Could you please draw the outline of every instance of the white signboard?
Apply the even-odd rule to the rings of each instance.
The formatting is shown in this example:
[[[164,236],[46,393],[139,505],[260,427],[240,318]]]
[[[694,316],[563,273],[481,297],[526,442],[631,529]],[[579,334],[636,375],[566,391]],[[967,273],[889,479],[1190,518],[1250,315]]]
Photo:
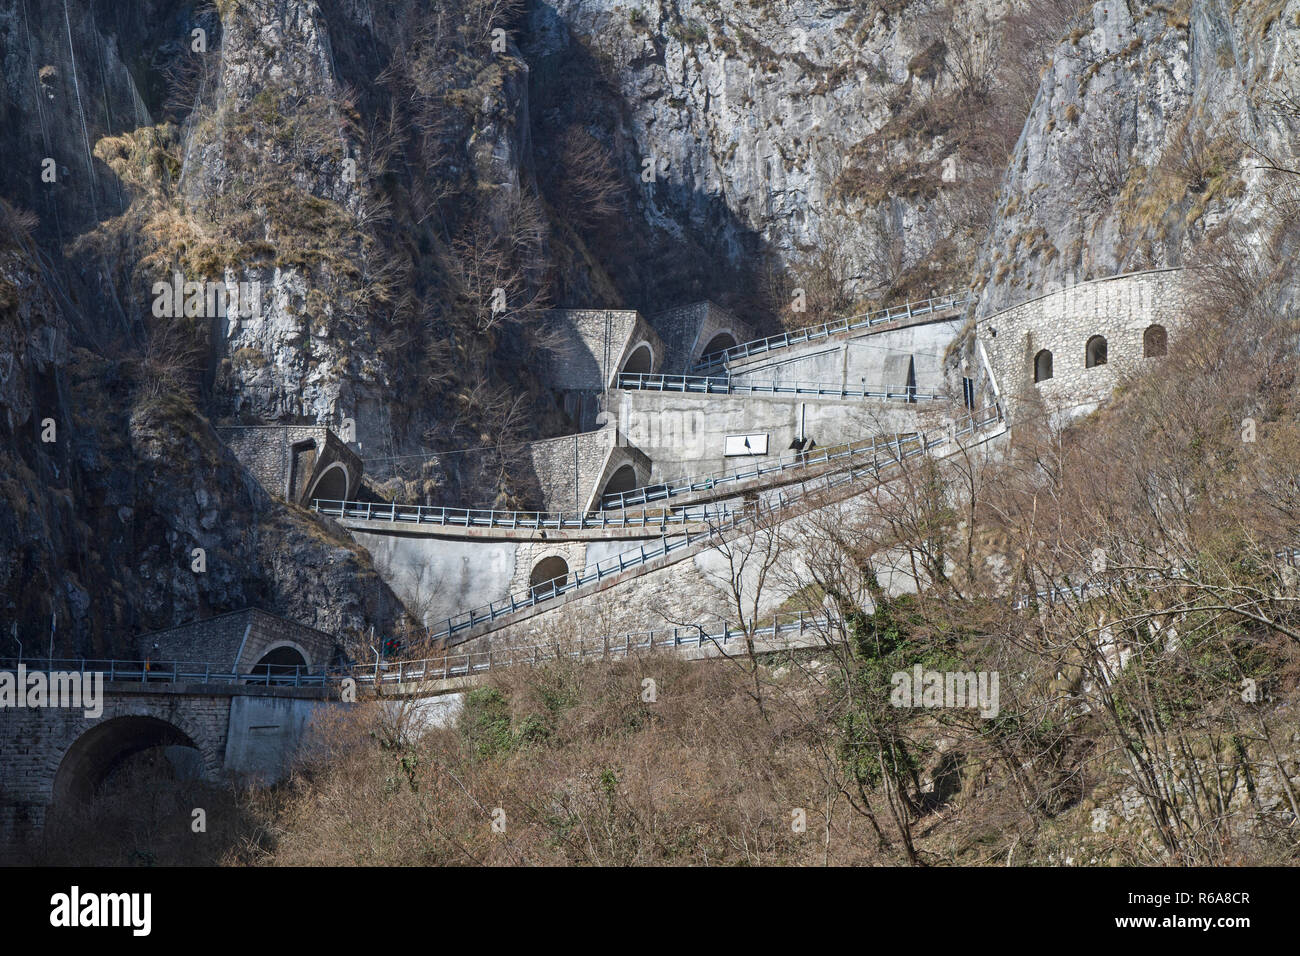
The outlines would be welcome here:
[[[764,455],[768,454],[768,434],[752,434],[750,435],[735,435],[726,437],[724,455],[728,457],[743,456]]]

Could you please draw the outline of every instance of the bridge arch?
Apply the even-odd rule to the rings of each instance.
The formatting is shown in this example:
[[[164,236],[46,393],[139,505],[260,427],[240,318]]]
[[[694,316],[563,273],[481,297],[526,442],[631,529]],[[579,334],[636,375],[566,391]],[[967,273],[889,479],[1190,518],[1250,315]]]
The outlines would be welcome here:
[[[345,466],[338,461],[329,465],[317,480],[309,492],[307,499],[346,500],[349,492],[349,477]]]
[[[208,757],[192,736],[170,721],[149,715],[132,714],[113,717],[99,722],[83,733],[68,747],[55,773],[52,789],[52,804],[55,808],[88,803],[111,773],[129,758],[149,749],[176,746],[190,748],[197,752],[205,771],[210,770]]]

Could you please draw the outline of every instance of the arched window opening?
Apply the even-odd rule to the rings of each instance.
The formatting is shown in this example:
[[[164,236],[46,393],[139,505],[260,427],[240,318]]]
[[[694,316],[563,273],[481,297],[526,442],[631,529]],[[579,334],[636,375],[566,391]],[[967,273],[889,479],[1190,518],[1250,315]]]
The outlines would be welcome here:
[[[562,586],[569,573],[567,562],[560,556],[551,556],[542,559],[534,567],[530,575],[530,588],[535,599],[539,600],[551,597],[558,593],[558,588]]]
[[[1163,356],[1167,353],[1167,333],[1165,328],[1158,324],[1153,324],[1146,329],[1143,336],[1143,352],[1144,358],[1158,357]]]
[[[1107,364],[1107,342],[1103,336],[1095,335],[1088,339],[1086,346],[1086,367],[1091,368]]]
[[[641,343],[633,352],[624,365],[623,372],[627,374],[650,374],[653,369],[653,354],[648,344]]]
[[[1037,353],[1034,362],[1034,380],[1036,383],[1053,378],[1053,360],[1052,353],[1048,350],[1044,349]]]

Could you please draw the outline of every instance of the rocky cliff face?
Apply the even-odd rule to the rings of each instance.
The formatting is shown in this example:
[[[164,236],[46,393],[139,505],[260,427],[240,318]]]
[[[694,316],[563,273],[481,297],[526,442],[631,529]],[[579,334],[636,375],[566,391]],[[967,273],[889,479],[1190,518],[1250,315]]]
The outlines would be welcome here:
[[[212,424],[352,420],[371,474],[402,474],[401,493],[447,504],[526,505],[530,482],[509,447],[568,427],[533,373],[551,305],[655,309],[706,296],[740,309],[756,327],[820,320],[874,302],[978,285],[984,311],[1074,279],[1183,261],[1222,234],[1264,243],[1263,214],[1277,196],[1260,158],[1288,152],[1294,137],[1294,51],[1300,3],[1132,2],[893,0],[492,3],[231,0],[212,7],[176,0],[115,5],[0,0],[3,144],[0,188],[16,240],[2,252],[0,386],[6,437],[4,602],[24,628],[58,615],[70,650],[110,649],[117,634],[256,602],[317,626],[361,629],[391,621],[397,605],[339,534],[248,484]],[[246,314],[159,316],[154,284],[182,280],[259,287],[258,305]],[[420,453],[467,446],[476,454],[421,461]],[[204,576],[188,570],[195,546],[211,555]],[[45,418],[62,430],[56,443],[39,440]],[[790,311],[794,288],[806,290],[808,312]]]
[[[983,230],[978,197],[1001,173],[1006,148],[997,127],[1011,123],[1012,141],[1023,117],[1010,85],[995,82],[1015,58],[999,63],[998,52],[1023,54],[1041,40],[1012,15],[1025,9],[998,2],[793,3],[618,3],[607,0],[562,0],[534,6],[523,50],[533,67],[534,138],[544,152],[574,125],[610,145],[642,233],[635,240],[639,269],[615,246],[610,265],[621,291],[636,305],[665,306],[692,296],[710,295],[766,318],[801,321],[787,309],[790,289],[801,286],[815,299],[814,311],[835,311],[866,300],[923,295],[962,284]],[[559,153],[549,163],[564,167]]]
[[[273,501],[247,474],[185,395],[158,386],[146,360],[114,360],[72,343],[56,302],[42,291],[43,277],[24,249],[11,245],[0,252],[0,433],[0,469],[6,477],[0,484],[0,595],[6,620],[16,622],[29,653],[36,633],[44,651],[53,619],[56,654],[100,656],[128,653],[132,633],[252,604],[340,634],[359,634],[373,622],[398,622],[403,610],[371,568],[368,556],[341,533],[308,514]]]
[[[1295,65],[1296,42],[1300,37],[1300,4],[1275,2],[1246,4],[1184,0],[1173,3],[1095,3],[1056,49],[1008,169],[995,221],[974,279],[983,290],[980,309],[983,313],[1070,282],[1146,268],[1189,264],[1197,247],[1224,236],[1243,249],[1267,240],[1265,221],[1280,182],[1266,167],[1273,158],[1292,154],[1297,129],[1294,103],[1300,78]]]

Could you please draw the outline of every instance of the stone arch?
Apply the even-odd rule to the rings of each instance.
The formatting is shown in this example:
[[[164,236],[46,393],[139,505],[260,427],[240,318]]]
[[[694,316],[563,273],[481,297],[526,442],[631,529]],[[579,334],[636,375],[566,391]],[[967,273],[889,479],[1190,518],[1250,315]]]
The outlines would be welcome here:
[[[1107,364],[1107,342],[1104,336],[1094,335],[1087,340],[1085,348],[1085,367],[1091,368]]]
[[[310,656],[304,648],[292,641],[281,641],[269,647],[249,670],[249,675],[265,677],[268,673],[273,676],[280,674],[294,675],[296,667],[303,674],[311,665]]]
[[[534,597],[539,599],[551,597],[556,593],[557,583],[561,583],[569,574],[568,562],[561,555],[551,555],[542,558],[535,563],[530,573],[529,586]]]
[[[1053,378],[1053,356],[1050,350],[1044,349],[1038,352],[1034,359],[1034,382],[1041,382]]]
[[[318,499],[333,500],[347,500],[349,489],[349,478],[346,467],[341,462],[334,462],[328,466],[314,484],[306,500]]]
[[[617,469],[606,483],[602,492],[602,500],[607,496],[614,495],[633,490],[639,485],[635,470],[631,464],[624,464]]]
[[[632,351],[622,369],[624,374],[648,374],[654,371],[654,351],[648,342],[641,341]]]
[[[1143,357],[1147,358],[1164,356],[1167,352],[1167,332],[1164,326],[1157,324],[1152,324],[1143,332]]]
[[[137,753],[157,747],[181,746],[198,750],[206,766],[208,756],[191,736],[171,722],[153,716],[136,714],[115,717],[99,722],[78,737],[66,751],[55,773],[52,790],[52,802],[55,807],[89,802],[99,787],[116,767]]]
[[[735,347],[738,343],[735,334],[730,330],[725,330],[714,335],[705,346],[700,354],[700,358]]]

